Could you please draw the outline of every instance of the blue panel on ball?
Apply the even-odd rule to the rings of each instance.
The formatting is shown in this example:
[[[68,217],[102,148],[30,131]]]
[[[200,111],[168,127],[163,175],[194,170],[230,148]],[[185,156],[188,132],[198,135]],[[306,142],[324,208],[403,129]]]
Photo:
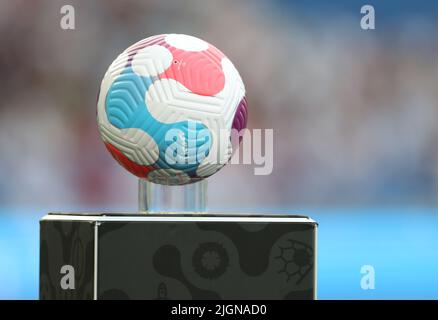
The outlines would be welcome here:
[[[203,157],[207,156],[210,150],[212,141],[210,132],[206,126],[200,122],[189,120],[181,121],[169,124],[160,122],[149,112],[145,98],[148,89],[154,81],[159,81],[159,78],[141,76],[137,74],[132,70],[131,66],[127,66],[123,72],[118,76],[109,89],[106,97],[105,106],[108,119],[111,124],[120,129],[127,129],[132,128],[141,129],[154,139],[159,149],[159,158],[155,164],[158,169],[168,169],[170,168],[183,171],[192,177],[196,177],[196,171]]]

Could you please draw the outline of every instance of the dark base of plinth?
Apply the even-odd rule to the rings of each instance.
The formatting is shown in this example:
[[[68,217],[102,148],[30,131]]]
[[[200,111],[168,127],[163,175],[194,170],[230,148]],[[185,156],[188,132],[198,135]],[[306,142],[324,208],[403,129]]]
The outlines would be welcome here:
[[[317,226],[314,221],[304,216],[266,215],[239,215],[157,214],[153,215],[137,214],[57,214],[46,215],[40,222],[40,299],[312,299],[316,298],[316,236]]]

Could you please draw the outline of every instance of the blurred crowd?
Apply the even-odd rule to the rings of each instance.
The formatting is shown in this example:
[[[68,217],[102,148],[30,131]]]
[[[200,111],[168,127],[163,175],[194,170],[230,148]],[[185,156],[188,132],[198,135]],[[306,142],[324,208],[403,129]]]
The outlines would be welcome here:
[[[150,35],[165,33],[184,33],[200,37],[216,45],[234,62],[245,82],[249,106],[249,128],[274,128],[274,165],[272,175],[255,177],[252,165],[227,166],[209,179],[209,207],[215,210],[275,209],[292,210],[302,205],[429,205],[438,203],[438,126],[435,122],[438,117],[438,41],[435,36],[438,20],[402,19],[396,28],[377,23],[375,31],[360,30],[360,12],[332,14],[322,19],[302,15],[291,4],[284,9],[284,1],[152,1],[23,1],[1,0],[0,8],[0,206],[45,206],[62,210],[65,206],[136,209],[137,181],[111,158],[100,139],[96,124],[96,98],[101,79],[107,67],[118,54],[131,44]],[[60,7],[69,3],[75,8],[76,30],[63,30],[60,26]]]

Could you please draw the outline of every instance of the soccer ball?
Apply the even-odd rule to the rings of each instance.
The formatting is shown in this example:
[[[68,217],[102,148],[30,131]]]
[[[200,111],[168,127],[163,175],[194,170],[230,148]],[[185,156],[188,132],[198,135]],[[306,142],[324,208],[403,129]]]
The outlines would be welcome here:
[[[196,37],[179,34],[164,34],[150,37],[135,43],[119,55],[109,67],[102,81],[97,104],[97,121],[100,133],[106,147],[112,155],[122,166],[135,175],[155,183],[170,185],[180,185],[195,182],[214,174],[227,163],[238,146],[232,138],[232,133],[245,129],[247,122],[247,101],[245,97],[245,87],[238,72],[230,60],[219,50],[210,44]]]

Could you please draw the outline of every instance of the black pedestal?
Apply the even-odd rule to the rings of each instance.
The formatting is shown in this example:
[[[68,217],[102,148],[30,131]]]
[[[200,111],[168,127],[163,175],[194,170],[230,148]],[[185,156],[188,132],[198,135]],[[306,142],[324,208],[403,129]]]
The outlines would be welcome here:
[[[46,215],[40,222],[40,299],[312,299],[316,298],[316,223],[307,217],[288,215],[226,215],[164,214],[160,215],[130,214],[57,214]]]

